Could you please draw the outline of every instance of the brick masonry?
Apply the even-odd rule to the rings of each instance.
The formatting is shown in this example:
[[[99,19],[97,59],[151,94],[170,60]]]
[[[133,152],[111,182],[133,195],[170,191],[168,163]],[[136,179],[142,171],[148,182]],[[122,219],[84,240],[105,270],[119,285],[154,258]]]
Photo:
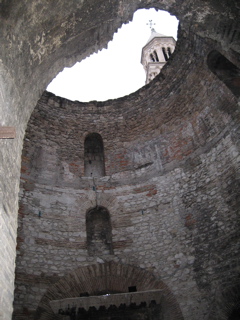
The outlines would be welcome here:
[[[207,55],[216,49],[239,68],[239,5],[237,0],[216,2],[182,1],[167,0],[159,1],[97,1],[57,1],[43,5],[34,0],[21,2],[13,0],[0,2],[1,51],[0,66],[0,126],[16,127],[16,139],[0,141],[1,176],[0,255],[0,320],[11,320],[13,295],[19,182],[22,142],[27,127],[22,158],[16,281],[15,317],[29,319],[47,290],[74,269],[110,260],[147,270],[163,281],[176,298],[185,319],[227,319],[233,311],[233,301],[239,300],[238,270],[239,266],[239,133],[238,98],[207,68]],[[69,66],[107,44],[114,32],[124,22],[129,21],[135,9],[153,6],[176,14],[182,24],[176,51],[158,78],[142,89],[130,96],[113,101],[86,104],[70,102],[43,92],[50,80],[65,66]],[[96,201],[108,210],[111,216],[114,256],[88,257],[86,245],[85,212],[96,205]],[[91,179],[83,176],[83,145],[85,136],[92,131],[100,133],[104,142],[106,176],[96,180],[98,192],[93,192]],[[34,112],[28,123],[33,108]]]
[[[239,244],[238,218],[237,214],[239,186],[236,175],[240,160],[238,144],[233,129],[238,130],[235,98],[229,91],[221,91],[223,84],[215,78],[200,54],[196,58],[192,55],[191,67],[179,70],[185,80],[178,84],[178,92],[170,95],[177,79],[173,78],[159,93],[158,83],[163,75],[156,79],[149,90],[152,98],[139,98],[139,93],[114,101],[82,103],[69,101],[45,92],[33,112],[27,128],[23,149],[21,182],[15,300],[16,319],[21,319],[22,306],[31,314],[36,310],[43,295],[53,283],[81,266],[87,266],[97,262],[111,261],[134,266],[150,271],[164,282],[176,298],[182,311],[184,319],[205,319],[209,314],[215,291],[228,278],[229,284],[237,281],[239,264],[236,256]],[[104,252],[93,255],[87,251],[86,212],[97,205],[105,207],[111,214],[113,254]],[[84,139],[91,132],[98,132],[103,138],[106,173],[105,177],[84,177]],[[203,58],[210,48],[199,39],[195,40],[201,48]],[[226,103],[231,113],[224,110]],[[221,92],[216,99],[215,91]]]

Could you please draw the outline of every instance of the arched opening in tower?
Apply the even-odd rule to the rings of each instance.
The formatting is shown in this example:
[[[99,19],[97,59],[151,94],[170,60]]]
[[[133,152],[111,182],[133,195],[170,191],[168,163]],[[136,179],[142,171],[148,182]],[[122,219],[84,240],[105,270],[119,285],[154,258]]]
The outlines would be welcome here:
[[[105,169],[104,150],[103,141],[101,135],[97,133],[91,133],[85,138],[84,147],[84,170],[85,176],[92,177],[101,177],[105,175]]]

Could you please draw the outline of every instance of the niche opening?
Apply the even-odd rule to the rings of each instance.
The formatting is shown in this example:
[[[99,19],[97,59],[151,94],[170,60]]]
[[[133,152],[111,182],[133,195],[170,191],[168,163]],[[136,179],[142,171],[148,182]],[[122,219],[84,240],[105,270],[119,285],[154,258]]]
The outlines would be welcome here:
[[[86,215],[86,220],[87,242],[87,246],[89,255],[93,256],[98,255],[102,255],[113,254],[112,237],[112,230],[110,218],[110,214],[106,208],[100,206],[96,206],[95,208],[89,210]]]
[[[103,141],[101,135],[97,133],[91,133],[85,138],[84,147],[84,170],[85,176],[92,177],[101,177],[105,175],[105,169],[104,150]]]
[[[214,50],[209,53],[209,54],[207,58],[207,63],[209,68],[219,79],[225,83],[225,84],[232,92],[236,97],[240,97],[240,69],[236,66],[220,53],[218,51]]]

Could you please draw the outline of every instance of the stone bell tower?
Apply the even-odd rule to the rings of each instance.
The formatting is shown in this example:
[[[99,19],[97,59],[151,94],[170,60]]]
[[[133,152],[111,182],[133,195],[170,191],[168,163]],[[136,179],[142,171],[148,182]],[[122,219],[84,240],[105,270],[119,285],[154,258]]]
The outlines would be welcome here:
[[[142,49],[141,62],[145,70],[146,74],[146,80],[145,84],[147,84],[158,74],[159,74],[162,68],[168,60],[175,49],[176,41],[172,36],[167,36],[156,32],[155,29],[151,27],[151,35],[146,44]]]

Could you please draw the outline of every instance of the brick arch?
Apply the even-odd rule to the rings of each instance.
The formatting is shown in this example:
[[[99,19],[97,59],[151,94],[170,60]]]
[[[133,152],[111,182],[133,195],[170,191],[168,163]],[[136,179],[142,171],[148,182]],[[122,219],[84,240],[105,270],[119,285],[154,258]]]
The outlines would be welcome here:
[[[116,292],[120,293],[124,292],[128,292],[128,287],[132,286],[136,286],[138,291],[146,291],[156,289],[161,289],[163,292],[163,301],[162,308],[163,308],[166,320],[184,320],[183,316],[177,301],[173,294],[165,283],[157,278],[151,273],[143,269],[129,265],[125,265],[111,261],[109,262],[82,267],[75,270],[71,273],[61,278],[59,281],[49,288],[42,298],[36,311],[34,319],[37,320],[42,320],[46,319],[50,320],[56,319],[56,315],[54,315],[49,303],[52,300],[57,300],[74,297],[78,297],[80,293],[87,292],[91,295],[95,295],[100,294],[99,289],[100,287],[102,292]]]
[[[230,287],[225,288],[221,287],[216,293],[215,296],[215,300],[209,317],[208,320],[228,320],[235,319],[235,317],[233,317],[234,312],[237,311],[239,315],[240,307],[240,280],[233,285]]]

